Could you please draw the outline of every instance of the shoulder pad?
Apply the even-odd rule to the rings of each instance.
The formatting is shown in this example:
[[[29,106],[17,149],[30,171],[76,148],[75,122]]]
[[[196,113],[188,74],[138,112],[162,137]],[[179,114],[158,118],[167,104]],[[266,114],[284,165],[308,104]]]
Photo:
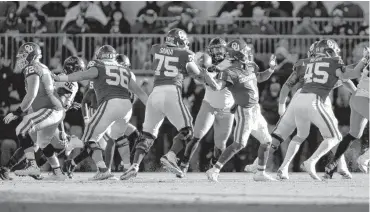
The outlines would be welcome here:
[[[88,63],[87,68],[88,69],[92,67],[97,67],[95,66],[100,65],[100,62],[97,60],[92,60]]]

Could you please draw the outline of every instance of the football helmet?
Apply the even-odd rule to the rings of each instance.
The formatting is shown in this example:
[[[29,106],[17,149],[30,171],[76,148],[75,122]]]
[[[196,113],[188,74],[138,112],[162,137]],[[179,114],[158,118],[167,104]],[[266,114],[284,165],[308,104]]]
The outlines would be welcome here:
[[[116,59],[118,63],[126,68],[131,68],[131,64],[129,59],[126,55],[122,54],[118,54],[116,58]]]
[[[85,66],[86,68],[84,61],[83,62],[82,58],[74,56],[69,56],[64,62],[63,66],[63,70],[66,74],[70,74],[76,72],[85,70]]]
[[[175,29],[171,29],[167,34],[165,38],[165,43],[169,46],[184,48],[188,48],[189,44],[189,40],[188,39],[187,34],[184,30],[177,28],[173,28]]]
[[[212,63],[220,63],[225,58],[226,54],[226,41],[221,38],[217,38],[219,37],[212,39],[207,47],[207,52],[212,58]]]
[[[116,49],[109,45],[104,45],[98,49],[95,54],[95,59],[99,60],[106,59],[116,59],[117,51],[116,53]]]
[[[242,62],[242,63],[246,63],[253,62],[253,57],[252,50],[246,43],[246,42],[240,39],[230,41],[227,45],[227,51],[230,59],[236,60]]]
[[[324,39],[322,40],[321,40],[316,44],[314,52],[315,56],[324,57],[335,57],[339,56],[339,52],[340,52],[339,46],[334,40],[328,39]]]
[[[15,73],[19,73],[28,65],[32,63],[37,60],[41,59],[42,56],[41,49],[38,44],[37,44],[33,42],[28,42],[21,45],[21,46],[18,50],[18,52],[16,58],[16,62],[14,71]]]

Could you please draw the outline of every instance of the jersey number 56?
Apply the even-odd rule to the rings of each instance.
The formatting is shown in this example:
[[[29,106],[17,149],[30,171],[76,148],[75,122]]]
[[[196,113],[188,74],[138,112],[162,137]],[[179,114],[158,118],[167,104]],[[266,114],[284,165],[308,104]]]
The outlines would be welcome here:
[[[106,82],[107,84],[116,86],[120,85],[123,87],[127,88],[128,86],[128,80],[127,71],[124,69],[119,67],[115,68],[112,68],[108,66],[106,68],[106,75],[112,78],[113,79],[106,79]]]
[[[162,68],[164,68],[164,75],[168,77],[173,77],[177,76],[178,72],[178,70],[177,66],[169,64],[172,63],[177,63],[179,62],[179,58],[178,57],[174,57],[157,54],[155,54],[154,59],[158,60],[158,64],[155,73],[155,75],[160,75]]]
[[[329,76],[327,72],[320,69],[323,68],[329,68],[329,63],[325,62],[318,62],[316,63],[311,63],[307,64],[306,70],[305,72],[304,79],[305,83],[311,83],[313,82],[323,84],[327,83],[328,78]]]

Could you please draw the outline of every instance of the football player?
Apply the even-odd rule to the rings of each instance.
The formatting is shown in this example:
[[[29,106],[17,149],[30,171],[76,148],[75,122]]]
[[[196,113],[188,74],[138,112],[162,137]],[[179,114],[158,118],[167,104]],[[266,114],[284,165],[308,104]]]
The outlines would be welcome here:
[[[236,127],[234,133],[234,142],[225,149],[214,166],[205,173],[210,181],[217,181],[219,173],[223,166],[237,153],[246,146],[251,133],[261,144],[258,151],[259,164],[258,162],[258,171],[254,176],[254,180],[259,181],[270,181],[274,179],[268,175],[265,171],[269,149],[271,144],[271,137],[268,131],[267,123],[261,113],[258,101],[258,93],[257,82],[261,82],[267,80],[272,74],[276,65],[276,58],[273,54],[270,58],[270,68],[263,72],[258,72],[258,67],[254,62],[250,60],[251,50],[243,40],[232,40],[227,46],[229,57],[217,66],[221,71],[216,80],[204,70],[205,80],[212,89],[218,91],[227,87],[233,95],[237,107],[235,116],[236,122]]]
[[[132,105],[130,99],[130,90],[136,94],[139,98],[145,104],[147,100],[147,95],[136,83],[135,76],[131,71],[125,68],[116,61],[117,52],[112,46],[104,45],[97,50],[95,60],[90,61],[87,68],[87,71],[74,73],[66,76],[54,76],[56,81],[61,81],[70,82],[86,80],[92,80],[94,84],[94,88],[99,106],[91,119],[85,129],[82,139],[85,143],[85,149],[79,154],[91,155],[91,156],[98,168],[98,172],[88,180],[105,180],[114,176],[107,167],[103,159],[103,149],[99,142],[110,127],[122,129],[120,131],[125,131],[132,112]],[[112,139],[116,139],[121,135],[116,131],[112,129],[111,134]]]
[[[64,152],[67,155],[74,148],[81,148],[83,143],[79,139],[74,136],[67,136],[64,131],[63,121],[61,122],[52,139],[51,142],[57,153],[60,154]],[[55,83],[56,90],[64,106],[65,110],[72,109],[79,109],[79,104],[73,102],[76,94],[78,90],[78,83]],[[79,71],[83,71],[85,69],[85,65],[82,59],[77,57],[69,57],[64,61],[63,68],[63,74],[68,74]],[[13,167],[19,163],[25,162],[24,153],[21,147],[15,151],[15,152],[4,168],[3,170],[14,170]],[[22,176],[28,175],[38,180],[42,179],[38,169],[31,172],[25,170],[15,170],[15,175]],[[34,143],[35,152],[40,151],[41,157],[37,163],[38,166],[42,166],[43,164],[47,162],[47,158],[43,155],[37,144],[37,137],[34,133],[30,135]],[[0,170],[0,177],[4,175]],[[24,159],[22,162],[22,157]]]
[[[194,53],[188,49],[189,42],[185,31],[181,29],[176,28],[169,31],[166,36],[165,44],[157,44],[153,45],[150,51],[153,57],[154,81],[154,87],[152,92],[149,97],[145,112],[145,119],[143,125],[142,137],[138,141],[132,166],[121,177],[122,180],[126,180],[136,176],[139,169],[139,165],[144,157],[148,152],[157,137],[159,128],[165,117],[178,129],[178,133],[173,140],[173,144],[169,152],[160,159],[165,168],[177,175],[182,175],[182,171],[178,166],[176,161],[177,159],[176,155],[183,149],[185,144],[193,138],[193,133],[192,118],[188,109],[183,102],[181,92],[184,76],[191,75],[199,75],[200,71],[194,61]]]
[[[16,127],[16,132],[21,148],[20,152],[24,152],[27,160],[27,166],[19,172],[29,175],[33,174],[35,175],[40,174],[40,170],[36,164],[34,152],[34,143],[30,135],[35,133],[37,136],[37,143],[47,158],[52,168],[53,175],[49,178],[62,180],[65,179],[60,167],[58,159],[55,154],[56,150],[51,143],[59,124],[62,122],[65,114],[64,108],[56,92],[51,72],[45,65],[39,61],[42,56],[40,47],[36,43],[28,42],[19,47],[14,73],[24,73],[27,93],[18,109],[14,112],[10,113],[4,118],[4,122],[8,123],[27,113],[23,118],[22,122]]]
[[[184,177],[189,166],[189,162],[193,154],[197,148],[200,140],[204,137],[212,126],[214,126],[214,142],[215,144],[213,156],[210,162],[213,166],[217,161],[219,156],[226,148],[226,143],[231,133],[234,121],[234,115],[231,111],[234,105],[234,100],[230,91],[226,88],[220,91],[213,91],[210,87],[206,85],[206,90],[204,98],[195,122],[193,139],[186,145],[184,156],[180,166],[180,167],[184,175],[177,175],[177,177]],[[226,41],[220,38],[213,38],[210,42],[207,48],[207,53],[211,56],[213,65],[217,65],[226,58]],[[216,76],[217,72],[213,71],[210,75]]]
[[[363,57],[358,64],[354,70],[350,70],[343,73],[341,77],[343,79],[349,79],[360,78],[360,80],[355,93],[350,100],[351,113],[350,118],[350,130],[348,134],[343,138],[338,147],[334,157],[332,161],[326,166],[325,171],[325,178],[332,178],[332,176],[338,163],[338,160],[344,153],[355,139],[359,139],[363,134],[365,127],[368,122],[369,118],[369,70],[365,68],[369,66],[370,49],[366,48],[363,53]],[[358,158],[357,162],[361,171],[367,173],[369,166],[369,149],[365,153]]]
[[[338,55],[337,44],[332,40],[327,40],[325,39],[318,42],[315,48],[315,58],[305,60],[306,64],[306,70],[304,78],[304,83],[300,92],[295,98],[293,106],[293,112],[297,129],[297,135],[294,136],[288,147],[286,158],[293,158],[302,143],[307,137],[309,133],[311,123],[316,125],[324,139],[312,156],[302,164],[302,168],[309,173],[312,178],[316,180],[321,180],[319,176],[316,173],[315,166],[318,160],[335,146],[341,139],[341,134],[337,125],[337,120],[334,115],[331,105],[325,104],[325,101],[332,89],[337,87],[340,74],[344,68],[343,62]]]

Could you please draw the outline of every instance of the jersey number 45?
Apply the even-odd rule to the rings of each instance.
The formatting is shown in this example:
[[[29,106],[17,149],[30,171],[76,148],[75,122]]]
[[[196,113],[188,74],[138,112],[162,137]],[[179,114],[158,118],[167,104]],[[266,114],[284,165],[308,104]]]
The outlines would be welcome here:
[[[155,60],[158,60],[158,64],[155,73],[155,75],[160,75],[162,70],[164,74],[164,75],[168,77],[174,77],[178,75],[178,67],[170,63],[177,63],[179,62],[179,58],[178,57],[174,57],[157,54],[155,54],[154,57]]]
[[[327,83],[328,79],[329,76],[327,72],[322,70],[322,68],[329,68],[329,63],[325,62],[319,62],[315,63],[311,63],[307,64],[307,65],[304,78],[305,83],[311,83],[313,82],[323,84]]]

